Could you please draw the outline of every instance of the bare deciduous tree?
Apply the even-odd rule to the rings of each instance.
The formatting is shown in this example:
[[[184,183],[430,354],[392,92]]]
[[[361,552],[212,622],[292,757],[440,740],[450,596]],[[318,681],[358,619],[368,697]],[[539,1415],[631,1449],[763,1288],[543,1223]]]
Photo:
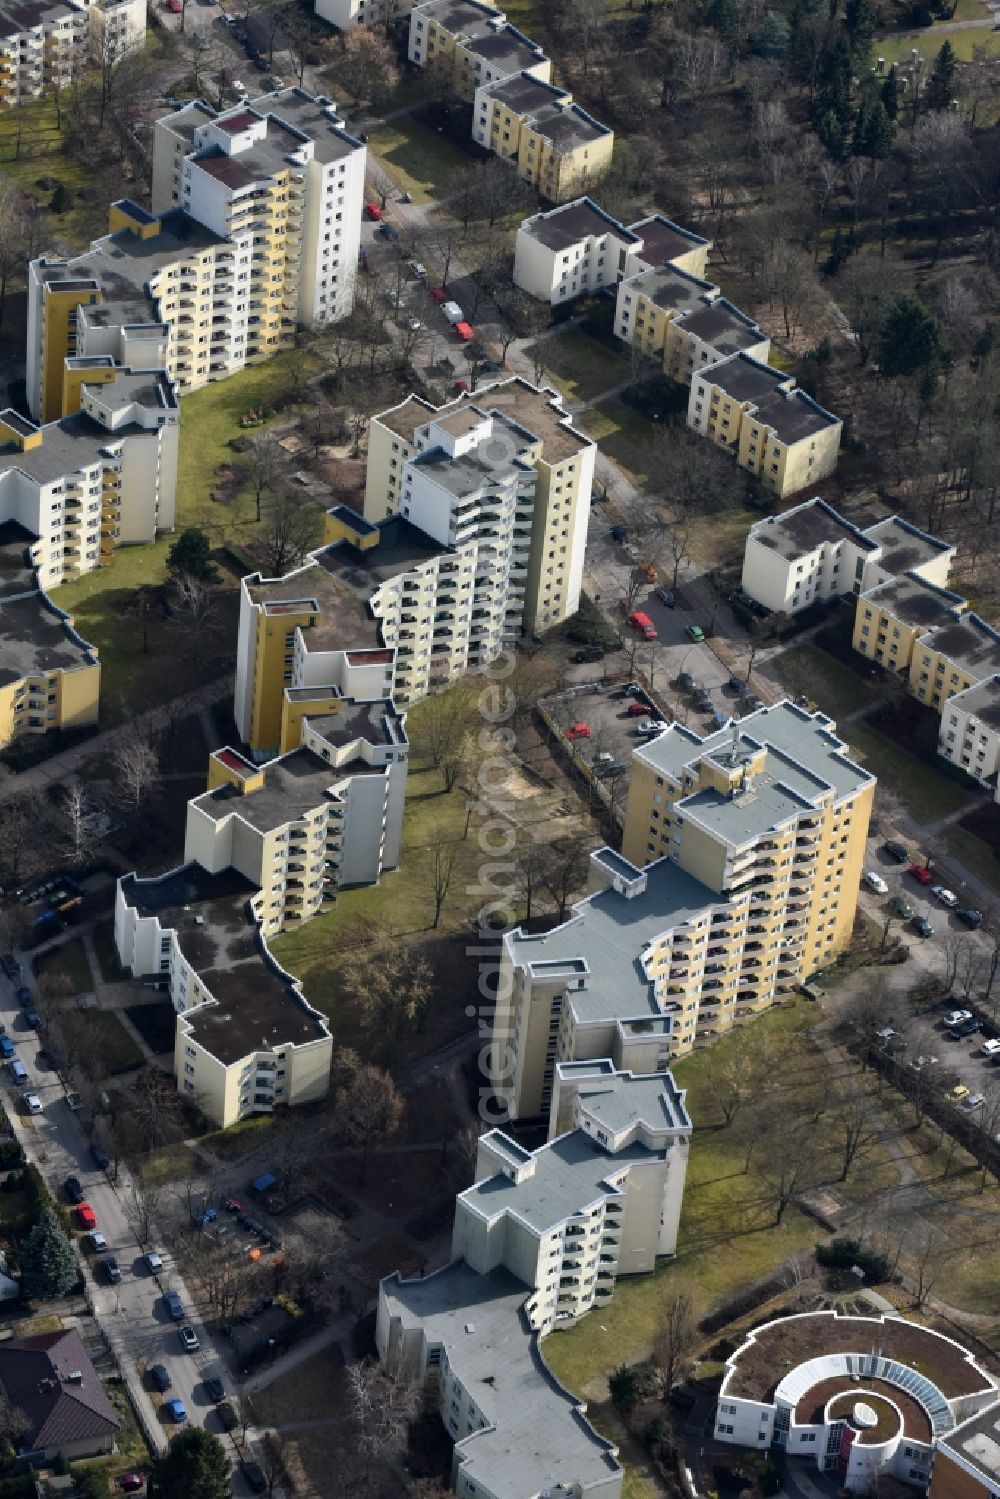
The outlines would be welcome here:
[[[457,854],[457,845],[453,843],[437,843],[426,851],[426,875],[434,906],[433,929],[439,928],[442,913],[450,890],[456,868]]]
[[[271,492],[263,509],[263,531],[257,543],[263,566],[271,577],[280,577],[301,564],[309,552],[321,544],[323,530],[322,513],[315,500],[304,492],[298,492],[283,484]]]
[[[136,812],[153,791],[159,779],[159,758],[150,732],[136,722],[125,730],[112,755],[115,786],[113,793],[118,801],[132,812]]]
[[[668,1399],[674,1384],[685,1376],[687,1363],[697,1344],[697,1321],[690,1297],[682,1290],[669,1291],[663,1302],[653,1342],[653,1356],[660,1372],[664,1399]]]
[[[370,1150],[383,1144],[396,1133],[403,1113],[403,1100],[389,1074],[376,1067],[366,1066],[360,1069],[350,1086],[338,1094],[335,1117],[335,1131],[345,1144],[362,1152],[362,1181],[367,1182],[368,1157]]]

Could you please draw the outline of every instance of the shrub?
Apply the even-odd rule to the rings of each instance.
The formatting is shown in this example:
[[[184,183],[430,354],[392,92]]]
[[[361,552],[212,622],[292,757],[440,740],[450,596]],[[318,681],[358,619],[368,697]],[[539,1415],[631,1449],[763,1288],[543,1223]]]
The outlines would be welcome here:
[[[865,1279],[868,1283],[879,1283],[890,1279],[890,1265],[885,1256],[851,1238],[833,1239],[828,1245],[819,1244],[815,1251],[818,1264],[829,1267],[849,1269],[856,1265],[864,1271]]]
[[[24,1152],[19,1142],[15,1140],[0,1139],[0,1169],[9,1169],[21,1166],[24,1161]]]

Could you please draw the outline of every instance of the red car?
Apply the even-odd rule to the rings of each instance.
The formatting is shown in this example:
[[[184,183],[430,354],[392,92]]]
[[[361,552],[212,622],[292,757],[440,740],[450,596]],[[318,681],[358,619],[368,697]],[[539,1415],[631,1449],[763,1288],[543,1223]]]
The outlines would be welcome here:
[[[908,872],[913,878],[922,885],[926,886],[931,884],[934,878],[933,872],[929,866],[923,866],[915,864],[910,864]]]
[[[460,321],[454,325],[454,330],[459,340],[463,342],[471,342],[475,336],[474,328],[468,322]]]
[[[96,1214],[90,1205],[86,1202],[81,1202],[75,1209],[79,1224],[86,1230],[90,1231],[96,1228],[97,1224]]]
[[[447,294],[444,288],[433,288],[430,293],[432,300],[438,303],[444,302],[447,298]]]
[[[122,1492],[133,1493],[141,1491],[145,1486],[145,1479],[143,1475],[132,1472],[120,1474],[116,1480],[116,1485]]]
[[[365,206],[364,212],[366,217],[371,221],[379,221],[383,218],[382,210],[378,204],[369,202]]]
[[[170,12],[176,14],[182,13],[183,9],[183,0],[166,0],[166,9]]]
[[[636,701],[632,701],[626,709],[626,715],[632,717],[642,716],[646,717],[650,716],[651,710],[649,704]]]
[[[591,737],[591,730],[589,724],[584,722],[580,722],[567,729],[565,737],[570,740],[576,740]]]
[[[464,379],[458,379],[455,383],[456,389],[465,393],[471,393],[471,386],[468,380]]]

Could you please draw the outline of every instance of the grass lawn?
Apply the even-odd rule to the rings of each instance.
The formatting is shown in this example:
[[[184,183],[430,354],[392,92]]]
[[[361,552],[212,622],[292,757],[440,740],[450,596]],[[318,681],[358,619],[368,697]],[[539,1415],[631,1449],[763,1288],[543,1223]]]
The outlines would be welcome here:
[[[813,645],[806,644],[792,647],[778,655],[773,662],[774,669],[791,692],[797,693],[804,692],[824,712],[837,719],[870,704],[871,698],[860,678],[835,659]],[[843,732],[853,735],[855,729],[852,725]]]
[[[448,192],[457,174],[472,165],[472,158],[438,133],[415,120],[403,117],[378,127],[369,136],[369,150],[380,158],[400,186],[411,193],[416,202],[426,202],[442,197]]]
[[[132,1005],[126,1008],[125,1013],[154,1053],[173,1052],[176,1024],[175,1010],[168,1000],[154,1003]]]
[[[107,203],[98,196],[92,201],[82,201],[82,194],[93,187],[93,179],[87,165],[72,158],[65,150],[62,131],[57,126],[55,108],[50,100],[33,102],[0,115],[0,170],[24,192],[33,196],[48,210],[53,188],[40,188],[39,179],[51,178],[64,184],[74,197],[71,207],[61,215],[46,213],[43,238],[50,239],[55,236],[81,248],[85,247],[93,237],[107,232]]]
[[[734,563],[743,557],[748,530],[759,518],[758,513],[743,509],[734,509],[696,518],[691,528],[688,547],[692,559],[707,571],[730,561]]]
[[[567,327],[543,340],[541,344],[546,373],[553,378],[568,400],[573,403],[589,401],[628,378],[629,366],[625,360],[577,328]]]
[[[934,28],[877,39],[873,46],[878,56],[885,58],[887,66],[909,55],[916,46],[931,66],[945,40],[950,42],[958,61],[972,62],[975,48],[984,47],[989,56],[1000,56],[1000,33],[994,31],[990,23],[968,29],[948,32]],[[963,19],[977,19],[974,14]]]
[[[969,803],[969,793],[954,781],[936,772],[931,766],[907,753],[904,749],[868,725],[856,721],[845,727],[843,734],[853,757],[871,771],[923,821],[933,820],[958,811]]]
[[[92,977],[90,965],[81,939],[75,938],[34,959],[33,968],[40,987],[44,981],[57,981],[65,996],[92,991]]]
[[[1000,862],[995,858],[989,845],[969,831],[956,825],[945,830],[942,836],[947,849],[958,860],[977,878],[1000,895]]]
[[[97,1035],[107,1072],[113,1075],[141,1066],[144,1060],[142,1051],[125,1029],[117,1015],[110,1011],[91,1009],[84,1012],[83,1018],[88,1028]]]
[[[704,1071],[707,1052],[698,1052],[673,1065],[676,1081],[687,1090],[687,1104],[696,1127],[692,1137],[677,1257],[658,1266],[653,1275],[618,1280],[612,1302],[571,1329],[550,1334],[544,1341],[544,1355],[557,1377],[575,1392],[586,1396],[603,1394],[603,1378],[615,1365],[637,1361],[648,1349],[657,1323],[659,1303],[667,1291],[680,1287],[687,1291],[700,1315],[739,1288],[763,1278],[791,1254],[815,1242],[821,1233],[814,1223],[792,1206],[780,1227],[754,1227],[755,1170],[744,1175],[739,1149],[729,1130],[717,1128],[718,1115]],[[782,1007],[754,1023],[789,1037],[812,1023],[814,1015],[805,1004]]]
[[[581,413],[577,423],[590,437],[599,442],[602,452],[625,469],[634,480],[641,484],[650,482],[659,470],[661,458],[661,445],[656,427],[614,397]]]
[[[113,920],[99,923],[95,928],[92,936],[104,982],[115,982],[123,980],[130,976],[119,963],[115,941]]]
[[[348,1414],[345,1393],[344,1359],[338,1344],[334,1345],[301,1362],[280,1379],[253,1394],[251,1398],[255,1422],[268,1426]]]

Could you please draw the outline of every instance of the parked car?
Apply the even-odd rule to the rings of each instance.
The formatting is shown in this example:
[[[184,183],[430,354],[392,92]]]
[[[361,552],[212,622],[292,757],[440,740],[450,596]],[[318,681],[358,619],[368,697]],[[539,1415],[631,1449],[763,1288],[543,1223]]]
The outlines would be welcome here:
[[[448,322],[454,325],[465,321],[465,316],[461,306],[457,303],[451,300],[442,302],[441,309],[445,316]]]
[[[221,1378],[215,1377],[206,1377],[203,1382],[204,1388],[207,1395],[213,1404],[217,1404],[223,1400],[225,1393],[224,1383]]]
[[[625,762],[612,758],[594,767],[596,775],[602,778],[617,775],[622,773],[626,770]]]
[[[159,1253],[152,1250],[145,1253],[144,1260],[148,1270],[152,1274],[158,1274],[163,1268],[163,1262]]]
[[[166,1290],[163,1295],[163,1302],[167,1309],[169,1317],[175,1321],[182,1321],[185,1315],[184,1308],[179,1293],[174,1290]]]
[[[627,539],[627,532],[626,528],[619,525],[615,525],[610,528],[609,534],[612,540],[619,543],[624,543]]]
[[[382,210],[380,206],[373,202],[365,203],[364,214],[368,220],[377,222],[382,220]]]
[[[958,908],[955,912],[956,917],[965,925],[971,929],[977,929],[982,926],[983,915],[980,910],[973,908]]]
[[[82,1105],[82,1100],[80,1094],[74,1091],[69,1091],[65,1097],[65,1101],[69,1109],[75,1112],[80,1110]]]
[[[15,1053],[15,1048],[14,1044],[8,1036],[0,1036],[0,1059],[8,1060],[14,1057]]]
[[[375,232],[381,237],[390,242],[398,240],[399,234],[395,227],[384,221],[378,227]]]
[[[186,1352],[196,1352],[200,1346],[199,1340],[197,1334],[194,1329],[190,1324],[184,1324],[178,1329],[180,1340]]]
[[[972,1012],[967,1009],[955,1009],[947,1013],[944,1019],[944,1026],[949,1029],[959,1025],[965,1021],[972,1018]]]
[[[990,1039],[983,1042],[981,1049],[983,1055],[989,1058],[1000,1056],[1000,1039]]]
[[[676,607],[676,601],[673,591],[665,586],[656,587],[655,593],[655,597],[663,604],[667,607],[672,609]]]
[[[958,1103],[970,1095],[970,1088],[964,1084],[959,1083],[945,1093],[945,1099],[950,1102],[954,1103]]]
[[[108,1246],[104,1233],[98,1229],[96,1229],[84,1237],[84,1246],[91,1252],[95,1254],[102,1254],[107,1250]]]
[[[660,733],[667,726],[662,720],[647,718],[639,723],[635,731],[638,736],[645,737]]]
[[[934,930],[929,920],[924,915],[916,915],[913,919],[913,925],[914,929],[919,936],[923,938],[928,938],[934,935]]]
[[[572,660],[577,664],[598,662],[605,659],[606,652],[603,647],[597,645],[593,645],[584,648],[574,653]]]
[[[217,1414],[221,1425],[226,1432],[232,1432],[239,1424],[237,1414],[229,1400],[222,1400],[217,1409]]]
[[[89,1148],[89,1153],[95,1167],[100,1170],[106,1170],[110,1163],[109,1157],[103,1148],[96,1143],[92,1143]]]
[[[703,629],[698,624],[691,624],[687,625],[685,632],[690,639],[696,643],[701,643],[705,640]]]
[[[124,1493],[138,1493],[145,1487],[146,1481],[144,1475],[134,1472],[119,1474],[115,1481],[119,1490]]]
[[[409,271],[418,279],[426,281],[427,275],[427,271],[425,266],[420,262],[414,259],[410,259],[407,263]]]
[[[958,906],[958,898],[953,891],[945,887],[938,885],[933,885],[930,894],[935,897],[941,904],[950,909],[953,909]]]
[[[26,1112],[33,1115],[43,1113],[43,1105],[37,1093],[30,1091],[22,1094],[22,1101]]]
[[[110,1284],[119,1284],[122,1280],[122,1273],[114,1256],[108,1255],[99,1262],[105,1276]]]
[[[910,857],[905,845],[895,840],[888,840],[882,844],[882,851],[895,862],[900,863],[904,863],[908,861]]]
[[[224,1199],[223,1205],[226,1210],[235,1213],[239,1213],[245,1211],[245,1205],[241,1200],[232,1196],[230,1196]]]
[[[161,1393],[165,1392],[172,1387],[172,1380],[170,1374],[162,1363],[158,1363],[151,1366],[149,1370],[150,1376],[156,1387]]]
[[[980,1026],[978,1021],[974,1018],[970,1017],[949,1030],[949,1035],[952,1040],[963,1040],[974,1034],[978,1033]]]
[[[894,914],[905,920],[912,918],[915,913],[906,898],[902,895],[895,897],[892,907]]]
[[[92,1207],[85,1200],[78,1203],[75,1209],[79,1225],[86,1230],[92,1230],[96,1228],[97,1224],[97,1220],[96,1215]]]
[[[912,863],[909,866],[908,872],[916,881],[922,885],[927,886],[931,885],[933,881],[933,873],[929,866]]]
[[[267,1486],[266,1476],[260,1464],[255,1461],[243,1462],[242,1470],[245,1479],[252,1492],[256,1494],[262,1494],[266,1492]]]
[[[888,886],[885,880],[881,875],[874,871],[866,871],[863,875],[863,881],[871,890],[880,895],[884,895],[888,894]]]
[[[472,341],[475,335],[475,330],[471,324],[464,320],[458,322],[453,325],[455,333],[460,341],[464,343],[468,343]]]
[[[588,723],[582,722],[578,722],[565,731],[565,737],[569,740],[579,740],[591,737],[591,729]]]
[[[177,1398],[173,1398],[164,1403],[163,1409],[168,1419],[177,1424],[183,1424],[187,1419],[187,1413],[186,1408],[181,1400]]]
[[[965,1110],[974,1111],[982,1107],[986,1101],[986,1096],[981,1092],[976,1092],[965,1099],[962,1106]]]
[[[63,1184],[63,1189],[67,1197],[72,1204],[77,1205],[84,1203],[85,1199],[85,1192],[78,1178],[74,1176],[67,1177]]]

